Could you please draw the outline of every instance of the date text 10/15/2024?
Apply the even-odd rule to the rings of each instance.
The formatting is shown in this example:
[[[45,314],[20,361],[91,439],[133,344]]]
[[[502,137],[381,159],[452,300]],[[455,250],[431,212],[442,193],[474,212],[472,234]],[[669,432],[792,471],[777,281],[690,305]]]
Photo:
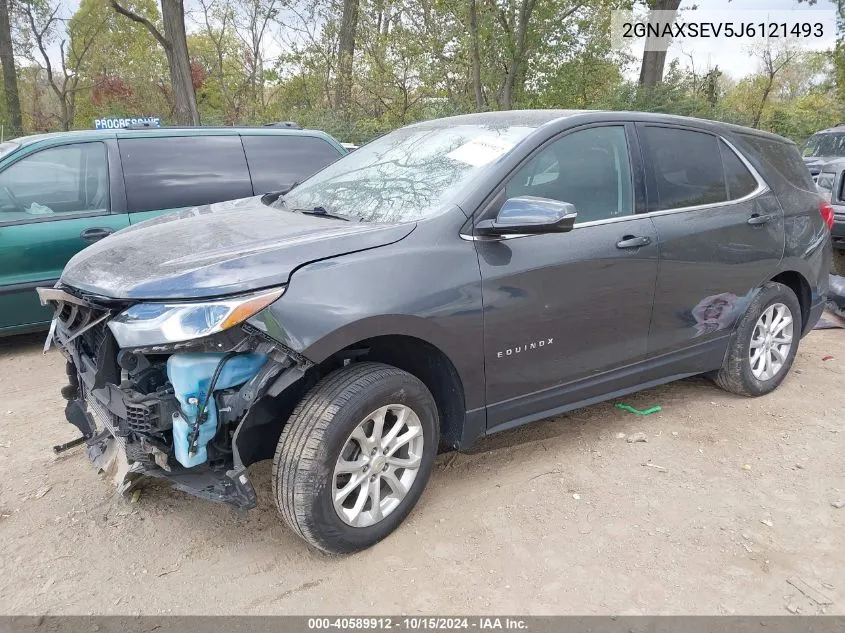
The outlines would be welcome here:
[[[308,618],[307,630],[391,630],[404,631],[427,630],[527,630],[527,624],[524,619],[507,617],[423,617],[324,617]]]

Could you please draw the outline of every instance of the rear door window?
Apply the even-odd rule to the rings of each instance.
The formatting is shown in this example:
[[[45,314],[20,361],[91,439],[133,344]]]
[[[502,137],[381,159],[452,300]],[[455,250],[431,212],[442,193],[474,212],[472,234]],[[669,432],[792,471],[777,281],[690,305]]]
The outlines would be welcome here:
[[[253,195],[248,168],[239,135],[226,136],[164,137],[119,139],[120,154],[123,166],[128,210],[132,212],[154,210],[162,210],[199,205],[246,197]]]
[[[719,203],[729,200],[718,137],[708,133],[670,127],[643,126],[644,145],[650,158],[653,182],[657,200],[650,200],[650,210],[665,210]]]
[[[243,145],[247,158],[255,195],[287,188],[296,183],[302,181],[341,157],[339,151],[325,140],[317,137],[285,135],[242,136]]]

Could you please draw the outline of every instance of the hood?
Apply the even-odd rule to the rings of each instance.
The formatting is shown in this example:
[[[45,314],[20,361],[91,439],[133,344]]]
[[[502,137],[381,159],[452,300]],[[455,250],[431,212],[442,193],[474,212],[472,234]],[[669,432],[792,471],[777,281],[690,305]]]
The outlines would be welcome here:
[[[285,284],[295,269],[309,262],[386,245],[403,239],[415,228],[415,223],[389,224],[359,223],[302,214],[266,206],[256,197],[231,202],[192,208],[158,217],[120,231],[90,246],[73,257],[62,272],[61,283],[95,295],[117,299],[196,299],[240,293]]]

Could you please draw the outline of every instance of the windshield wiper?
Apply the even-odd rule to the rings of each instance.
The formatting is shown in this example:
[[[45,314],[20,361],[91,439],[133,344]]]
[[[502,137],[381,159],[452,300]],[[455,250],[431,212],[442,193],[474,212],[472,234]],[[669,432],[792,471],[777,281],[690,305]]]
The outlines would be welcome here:
[[[290,209],[293,211],[301,213],[306,215],[310,215],[346,221],[350,221],[350,217],[330,213],[322,206],[317,206],[307,209]]]

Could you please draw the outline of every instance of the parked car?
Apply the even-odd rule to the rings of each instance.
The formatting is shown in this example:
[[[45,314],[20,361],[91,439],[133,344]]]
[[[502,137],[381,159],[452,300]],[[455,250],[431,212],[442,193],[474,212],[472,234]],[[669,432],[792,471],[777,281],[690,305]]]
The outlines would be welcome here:
[[[272,491],[284,522],[310,543],[329,552],[350,552],[373,545],[401,524],[423,492],[439,446],[468,449],[482,436],[694,374],[707,374],[729,392],[755,397],[770,392],[786,378],[802,336],[815,325],[823,309],[830,262],[831,207],[821,200],[794,142],[757,130],[667,115],[616,112],[520,111],[476,114],[412,124],[375,140],[321,171],[282,197],[244,200],[236,210],[207,207],[161,217],[117,233],[73,257],[56,287],[38,289],[57,314],[53,339],[68,360],[67,419],[81,430],[95,464],[120,454],[125,470],[167,479],[184,492],[249,508],[256,504],[246,466],[273,458]]]
[[[819,174],[817,180],[817,186],[825,200],[829,201],[832,206],[834,214],[834,221],[832,229],[832,244],[833,248],[832,271],[835,275],[845,276],[845,176],[845,158],[827,163]]]
[[[150,128],[130,130],[96,130],[30,136],[0,145],[0,336],[48,327],[51,313],[40,305],[34,287],[55,283],[68,259],[83,248],[117,230],[171,210],[288,188],[347,153],[335,139],[317,130],[254,128]]]
[[[803,159],[815,181],[825,164],[838,158],[845,157],[845,124],[841,124],[834,127],[817,132],[808,138],[802,148]]]

